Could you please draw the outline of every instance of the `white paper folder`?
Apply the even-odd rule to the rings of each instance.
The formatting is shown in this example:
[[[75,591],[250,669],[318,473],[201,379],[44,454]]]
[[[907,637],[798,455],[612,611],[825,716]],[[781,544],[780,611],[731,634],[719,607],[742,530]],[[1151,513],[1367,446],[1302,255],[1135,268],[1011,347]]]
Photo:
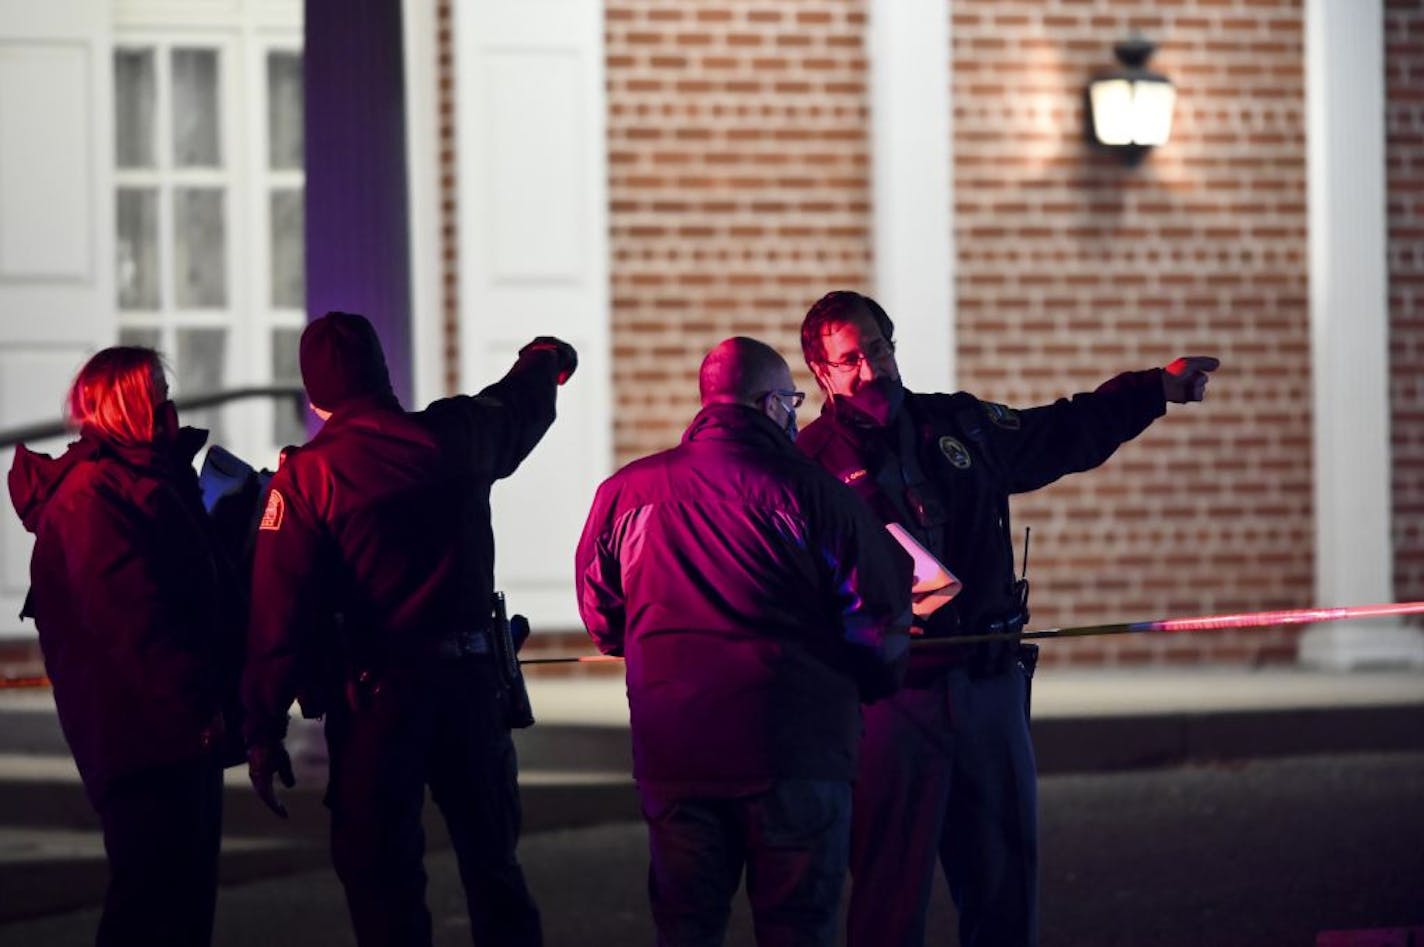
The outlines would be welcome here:
[[[926,617],[954,598],[962,590],[962,583],[903,527],[896,523],[889,523],[886,528],[890,533],[910,555],[913,561],[912,610],[917,617]]]

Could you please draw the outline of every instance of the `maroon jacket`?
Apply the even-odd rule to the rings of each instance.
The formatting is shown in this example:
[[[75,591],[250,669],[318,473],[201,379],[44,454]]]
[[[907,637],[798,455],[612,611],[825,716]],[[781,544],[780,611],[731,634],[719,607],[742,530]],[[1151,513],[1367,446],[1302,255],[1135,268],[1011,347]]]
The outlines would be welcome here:
[[[86,433],[57,459],[19,447],[8,479],[12,501],[26,528],[35,534],[26,614],[34,617],[61,724],[90,799],[97,806],[114,780],[146,768],[193,759],[211,751],[219,730],[218,712],[223,678],[235,671],[241,641],[229,619],[237,605],[203,508],[191,462],[206,433],[184,428],[176,448],[117,447]]]
[[[630,464],[600,486],[576,553],[576,576],[580,614],[600,651],[625,655],[637,779],[643,787],[694,795],[732,795],[760,790],[777,778],[852,779],[860,726],[859,701],[891,692],[904,671],[912,569],[908,557],[852,493],[797,452],[783,432],[759,412],[737,405],[712,405],[699,412],[678,447]]]
[[[282,738],[292,698],[340,685],[330,675],[425,660],[445,636],[489,627],[494,553],[489,501],[492,482],[512,473],[554,421],[557,361],[550,352],[534,351],[521,358],[504,378],[476,395],[441,399],[419,412],[407,412],[389,395],[346,404],[336,411],[311,442],[287,458],[273,478],[257,536],[247,662],[242,684],[248,745]],[[334,660],[346,668],[322,671],[321,664]],[[338,635],[331,617],[341,616]]]

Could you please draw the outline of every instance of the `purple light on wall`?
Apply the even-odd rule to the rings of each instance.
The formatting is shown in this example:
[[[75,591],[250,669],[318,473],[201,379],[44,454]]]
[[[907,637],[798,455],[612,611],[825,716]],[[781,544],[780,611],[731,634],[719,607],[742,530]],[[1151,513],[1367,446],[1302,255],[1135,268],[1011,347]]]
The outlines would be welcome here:
[[[412,335],[401,0],[305,0],[304,9],[306,307],[309,321],[332,309],[366,314],[381,337],[395,392],[409,408],[412,391]]]

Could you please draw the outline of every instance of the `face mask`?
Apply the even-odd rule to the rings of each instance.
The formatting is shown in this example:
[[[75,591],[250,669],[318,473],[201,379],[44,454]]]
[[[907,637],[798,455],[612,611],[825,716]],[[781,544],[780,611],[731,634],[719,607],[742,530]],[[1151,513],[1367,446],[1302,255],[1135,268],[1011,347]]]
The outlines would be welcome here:
[[[154,431],[154,444],[169,446],[177,441],[179,430],[179,423],[175,403],[170,400],[165,400],[155,408]]]
[[[776,423],[774,415],[770,407],[771,404],[776,404],[785,416],[785,421],[780,424],[781,429],[791,441],[795,441],[798,431],[795,411],[787,408],[785,403],[775,393],[768,394],[766,403],[762,410],[766,417]]]
[[[886,427],[896,415],[904,399],[904,388],[898,379],[885,376],[873,380],[861,386],[853,395],[837,395],[834,400],[835,409],[850,423],[865,427]]]

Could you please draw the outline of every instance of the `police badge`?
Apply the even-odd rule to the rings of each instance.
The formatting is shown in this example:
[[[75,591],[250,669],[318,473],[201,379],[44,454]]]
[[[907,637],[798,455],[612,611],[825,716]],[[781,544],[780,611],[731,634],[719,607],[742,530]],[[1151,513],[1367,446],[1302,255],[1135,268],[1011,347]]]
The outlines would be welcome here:
[[[970,468],[972,461],[971,456],[963,444],[956,438],[947,435],[939,438],[938,445],[942,453],[951,464],[957,469],[963,470]]]

